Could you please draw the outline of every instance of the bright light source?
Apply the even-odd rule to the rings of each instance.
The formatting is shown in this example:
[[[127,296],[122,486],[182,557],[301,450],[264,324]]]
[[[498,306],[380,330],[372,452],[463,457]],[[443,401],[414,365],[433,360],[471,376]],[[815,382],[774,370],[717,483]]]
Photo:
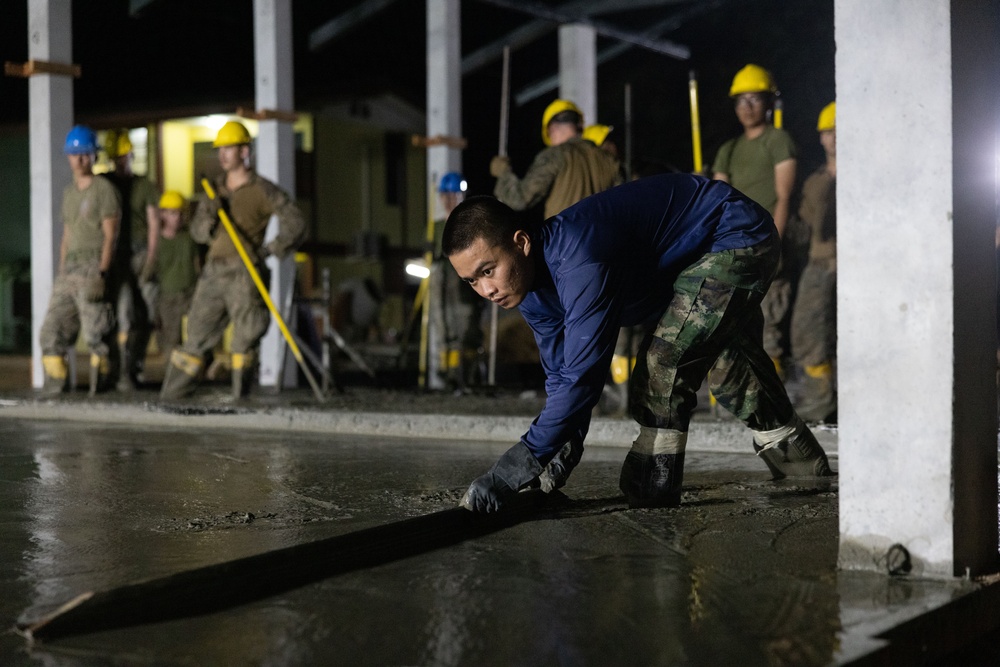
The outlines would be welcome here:
[[[405,269],[406,273],[412,276],[422,279],[428,278],[430,274],[430,269],[421,263],[412,262],[406,264]]]
[[[467,191],[468,186],[467,181],[463,179],[460,184],[460,191],[463,192]]]
[[[203,124],[212,130],[217,132],[230,118],[228,115],[214,114],[203,117]]]

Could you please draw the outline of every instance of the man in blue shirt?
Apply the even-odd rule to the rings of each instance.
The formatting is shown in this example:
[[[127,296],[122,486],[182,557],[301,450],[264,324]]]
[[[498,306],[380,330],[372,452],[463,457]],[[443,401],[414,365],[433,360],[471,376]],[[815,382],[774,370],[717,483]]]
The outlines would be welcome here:
[[[781,244],[770,214],[727,184],[685,174],[667,174],[639,180],[587,198],[547,220],[538,229],[525,229],[512,209],[490,197],[473,197],[460,204],[448,218],[441,246],[460,276],[482,296],[508,309],[517,307],[535,334],[546,376],[547,402],[519,443],[506,452],[488,472],[474,481],[461,502],[470,511],[496,511],[519,489],[538,482],[545,491],[561,486],[580,459],[592,409],[601,395],[620,327],[647,323],[653,327],[641,346],[631,381],[629,411],[641,428],[623,465],[619,484],[631,507],[679,505],[687,434],[698,388],[711,370],[710,387],[719,402],[753,430],[754,447],[776,477],[832,475],[822,448],[794,410],[761,341],[763,323],[760,304],[777,267]]]

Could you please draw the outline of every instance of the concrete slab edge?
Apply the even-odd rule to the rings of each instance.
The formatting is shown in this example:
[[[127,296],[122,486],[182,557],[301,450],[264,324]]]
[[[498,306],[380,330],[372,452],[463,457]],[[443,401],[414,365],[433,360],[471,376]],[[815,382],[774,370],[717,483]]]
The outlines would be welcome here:
[[[531,423],[531,417],[328,411],[241,407],[205,409],[195,405],[130,404],[98,403],[79,404],[40,400],[1,400],[0,417],[176,427],[192,427],[218,429],[244,429],[393,437],[414,437],[444,440],[481,440],[515,443]],[[687,450],[699,452],[747,453],[752,451],[750,433],[741,423],[734,420],[695,421],[691,428]],[[637,434],[637,426],[630,419],[594,418],[586,443],[592,446],[629,447]],[[817,431],[816,436],[829,454],[836,454],[836,431]]]
[[[924,612],[902,622],[897,622],[876,637],[871,637],[867,650],[860,650],[851,655],[842,655],[834,664],[855,667],[863,667],[889,665],[911,665],[924,664],[944,658],[1000,627],[1000,617],[995,613],[1000,606],[1000,583],[995,581],[977,585],[975,589],[963,594],[958,594],[954,600]]]

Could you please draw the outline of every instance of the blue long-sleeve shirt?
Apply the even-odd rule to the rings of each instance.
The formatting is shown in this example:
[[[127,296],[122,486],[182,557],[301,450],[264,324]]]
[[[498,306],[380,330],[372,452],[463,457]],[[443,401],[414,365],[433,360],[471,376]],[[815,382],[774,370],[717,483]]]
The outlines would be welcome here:
[[[537,270],[535,283],[518,308],[534,333],[546,377],[547,403],[521,439],[543,465],[571,438],[584,439],[589,428],[591,411],[600,398],[620,327],[639,324],[664,313],[673,295],[672,285],[678,274],[704,254],[753,246],[776,234],[772,218],[764,209],[726,183],[684,174],[668,174],[641,179],[587,198],[544,222],[532,235]]]

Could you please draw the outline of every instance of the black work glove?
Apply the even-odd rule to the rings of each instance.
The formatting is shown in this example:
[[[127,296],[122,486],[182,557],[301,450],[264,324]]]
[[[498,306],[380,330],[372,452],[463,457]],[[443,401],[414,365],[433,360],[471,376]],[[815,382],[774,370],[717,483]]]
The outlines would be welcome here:
[[[461,500],[460,506],[471,511],[488,513],[499,511],[507,500],[520,489],[536,479],[543,471],[542,467],[524,443],[519,442],[502,455],[498,461],[484,474],[473,482]]]
[[[543,492],[550,493],[564,486],[573,470],[580,462],[584,450],[583,441],[575,438],[565,444],[551,461],[546,465],[544,470],[539,477],[540,487]]]

